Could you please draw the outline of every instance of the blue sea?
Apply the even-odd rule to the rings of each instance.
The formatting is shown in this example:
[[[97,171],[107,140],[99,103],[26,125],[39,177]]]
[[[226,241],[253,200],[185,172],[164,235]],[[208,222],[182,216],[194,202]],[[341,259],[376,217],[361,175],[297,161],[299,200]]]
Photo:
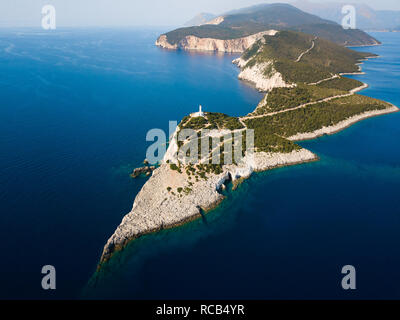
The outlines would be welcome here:
[[[181,227],[146,236],[132,243],[99,274],[94,274],[104,245],[131,207],[135,197],[145,182],[145,178],[133,180],[129,176],[133,168],[140,165],[151,142],[146,142],[146,133],[153,128],[168,130],[168,121],[179,120],[202,104],[206,111],[221,112],[236,116],[247,114],[255,108],[263,96],[251,87],[237,80],[238,70],[231,62],[237,55],[197,54],[162,50],[154,46],[155,38],[166,30],[148,29],[59,29],[55,32],[2,29],[0,33],[0,221],[0,298],[69,299],[101,298],[142,299],[208,298],[225,299],[360,299],[400,298],[400,113],[365,120],[335,135],[300,143],[320,156],[321,161],[255,174],[235,191],[227,191],[224,203],[205,217]],[[371,85],[361,93],[400,106],[400,33],[375,33],[385,45],[355,49],[379,54],[381,58],[370,60],[362,66],[366,74],[352,77]],[[43,265],[52,265],[56,268],[57,290],[44,291],[41,287]],[[343,291],[341,268],[353,264],[357,273],[357,290]]]

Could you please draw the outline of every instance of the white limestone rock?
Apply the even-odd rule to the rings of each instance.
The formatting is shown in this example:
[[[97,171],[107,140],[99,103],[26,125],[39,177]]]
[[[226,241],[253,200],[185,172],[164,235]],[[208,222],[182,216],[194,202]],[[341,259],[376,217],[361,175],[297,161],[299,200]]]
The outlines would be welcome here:
[[[286,83],[283,79],[282,75],[274,69],[272,60],[269,62],[259,63],[254,65],[250,67],[244,67],[239,75],[239,79],[242,80],[247,81],[255,85],[256,88],[260,91],[266,92],[278,87],[292,87],[295,85]],[[238,61],[239,64],[243,65],[243,61]]]
[[[312,152],[303,149],[289,153],[255,153],[254,157],[246,156],[239,165],[228,165],[223,167],[223,173],[217,175],[208,173],[207,180],[200,179],[197,183],[192,179],[193,186],[190,193],[178,196],[177,188],[187,186],[188,178],[185,172],[180,173],[170,169],[169,165],[164,163],[154,171],[152,176],[143,187],[135,199],[132,211],[125,216],[121,223],[105,245],[101,259],[100,264],[109,260],[114,252],[122,249],[132,240],[145,234],[176,226],[200,217],[202,210],[207,211],[216,207],[225,197],[218,191],[228,179],[235,181],[241,178],[247,178],[255,171],[261,171],[280,166],[294,164],[313,160],[317,158]],[[168,191],[169,186],[172,190]]]
[[[173,44],[169,43],[166,35],[161,35],[157,40],[155,44],[160,47],[168,49],[181,49],[186,50],[205,51],[209,51],[231,53],[242,53],[250,47],[257,41],[261,39],[266,35],[274,36],[277,32],[276,30],[269,30],[245,37],[234,39],[223,40],[219,39],[207,38],[200,38],[196,36],[190,35],[185,37],[177,43]]]

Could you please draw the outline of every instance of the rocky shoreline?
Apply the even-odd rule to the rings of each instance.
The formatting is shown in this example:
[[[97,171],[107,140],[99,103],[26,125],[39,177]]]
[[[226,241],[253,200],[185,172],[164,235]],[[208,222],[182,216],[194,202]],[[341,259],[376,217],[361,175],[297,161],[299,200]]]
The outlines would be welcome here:
[[[279,167],[318,160],[317,156],[308,150],[303,149],[286,154],[282,153],[255,153],[253,160],[245,158],[243,164],[237,166],[233,165],[224,166],[224,172],[219,175],[207,174],[207,180],[201,180],[193,183],[192,192],[181,197],[167,189],[175,190],[186,183],[187,177],[185,173],[180,174],[176,171],[170,169],[169,165],[165,163],[155,170],[152,176],[146,183],[135,199],[131,212],[126,215],[117,229],[105,245],[98,269],[111,258],[114,253],[121,250],[131,241],[143,235],[153,233],[165,229],[176,227],[199,218],[205,213],[215,208],[224,200],[224,196],[220,192],[224,183],[228,181],[236,181],[249,178],[254,171],[263,171]]]
[[[150,174],[157,168],[154,166],[145,166],[143,167],[135,168],[132,173],[131,176],[131,177],[135,179],[136,178],[142,175],[148,176],[152,175]]]
[[[241,80],[248,82],[254,86],[258,90],[261,92],[266,92],[276,87],[291,87],[294,85],[289,84],[284,81],[282,76],[280,73],[273,69],[272,63],[264,63],[262,64],[257,64],[251,67],[243,69],[240,73],[238,77]],[[268,68],[272,68],[268,78],[265,76],[265,72]]]

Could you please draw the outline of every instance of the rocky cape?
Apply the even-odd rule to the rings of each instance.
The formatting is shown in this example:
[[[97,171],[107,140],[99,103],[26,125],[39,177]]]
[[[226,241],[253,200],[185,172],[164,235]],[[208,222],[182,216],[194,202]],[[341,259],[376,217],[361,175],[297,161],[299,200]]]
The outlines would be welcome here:
[[[256,89],[260,91],[265,92],[277,87],[292,87],[296,85],[294,84],[286,83],[283,79],[282,74],[276,71],[271,61],[262,63],[249,67],[245,67],[248,61],[241,58],[232,61],[236,64],[242,69],[238,77],[239,79],[250,83],[255,86]],[[265,71],[268,70],[268,73]]]
[[[224,166],[223,173],[218,175],[212,174],[207,175],[207,180],[201,180],[193,183],[191,192],[182,196],[173,193],[168,189],[175,190],[187,183],[187,176],[185,172],[181,173],[171,169],[169,165],[164,163],[154,171],[152,176],[145,184],[135,199],[132,210],[123,219],[121,223],[106,244],[103,251],[99,267],[110,259],[115,252],[121,250],[131,241],[143,235],[178,226],[198,218],[203,214],[215,208],[224,198],[220,191],[224,183],[229,180],[236,181],[247,178],[255,171],[262,171],[282,166],[290,165],[317,160],[317,156],[308,150],[302,149],[287,154],[281,153],[255,153],[252,159],[245,157],[242,165],[232,165]]]

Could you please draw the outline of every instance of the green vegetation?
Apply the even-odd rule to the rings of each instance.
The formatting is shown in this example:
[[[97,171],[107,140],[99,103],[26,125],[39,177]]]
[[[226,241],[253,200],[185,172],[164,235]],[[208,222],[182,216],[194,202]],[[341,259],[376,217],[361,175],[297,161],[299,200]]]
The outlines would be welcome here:
[[[188,35],[192,35],[201,38],[208,38],[219,39],[223,40],[234,39],[244,37],[264,30],[259,29],[252,29],[245,31],[247,30],[234,29],[227,27],[223,27],[216,25],[204,25],[200,26],[181,28],[174,30],[170,32],[166,33],[167,39],[170,44],[174,45],[178,43]],[[255,30],[260,30],[256,32]]]
[[[266,107],[268,112],[289,109],[310,102],[317,102],[308,106],[264,117],[244,120],[247,127],[255,130],[255,147],[257,152],[273,152],[288,153],[302,148],[285,138],[301,133],[311,132],[326,127],[334,125],[352,116],[373,110],[386,109],[390,104],[361,95],[353,95],[345,97],[335,98],[326,102],[318,102],[322,99],[338,95],[343,95],[348,92],[332,88],[323,88],[319,86],[299,84],[296,88],[276,88],[269,93]],[[200,164],[196,166],[189,165],[185,168],[188,176],[195,176],[196,180],[207,179],[207,174],[222,174],[222,165]],[[339,88],[349,87],[358,84],[345,78],[336,80],[328,86]],[[218,127],[224,123],[225,115],[215,114],[212,121]],[[220,158],[221,164],[225,163],[226,151],[221,140]],[[242,132],[242,155],[244,155],[245,145],[245,132]],[[234,159],[235,146],[232,145],[232,159]],[[258,112],[264,111],[259,108]]]
[[[266,36],[264,37],[265,43],[260,45],[260,41],[254,45],[257,47],[262,48],[259,53],[258,50],[251,55],[248,53],[253,51],[251,46],[245,53],[250,58],[256,57],[258,61],[262,60],[279,59],[294,61],[298,58],[300,54],[310,48],[312,41],[315,38],[311,35],[303,34],[298,32],[286,31],[282,31],[273,36],[274,37]]]
[[[200,178],[206,179],[206,174],[217,174],[217,175],[222,173],[222,165],[220,164],[199,164],[195,167],[197,168],[196,172],[197,172]]]
[[[304,25],[293,28],[294,30],[305,33],[314,35],[320,38],[345,46],[358,46],[372,44],[379,44],[380,42],[363,31],[356,29],[350,29],[346,30],[339,26],[335,24],[321,24],[317,25]]]
[[[285,82],[290,83],[312,83],[324,79],[331,77],[331,73],[323,68],[317,66],[310,68],[311,66],[303,62],[303,60],[298,63],[288,60],[282,60],[280,61],[276,61],[274,65],[277,72],[281,73]]]
[[[273,68],[282,75],[283,79],[288,83],[314,83],[330,77],[334,74],[343,73],[350,73],[358,71],[358,67],[355,64],[369,55],[368,53],[357,52],[328,41],[305,34],[292,31],[282,31],[273,37],[265,36],[265,43],[258,42],[246,51],[243,56],[247,58],[248,62],[245,68],[251,67],[257,64],[265,62],[273,62]],[[299,62],[296,62],[300,54],[311,48],[313,40],[315,44],[313,49],[303,56]]]
[[[321,128],[334,125],[352,116],[373,110],[378,110],[387,108],[390,104],[374,99],[359,95],[353,95],[348,97],[335,99],[328,102],[324,102],[313,105],[307,107],[289,111],[271,116],[246,120],[245,123],[250,128],[255,129],[255,146],[262,149],[264,141],[264,137],[274,134],[283,137],[289,137],[301,133],[312,132]]]
[[[280,73],[286,82],[296,84],[291,87],[272,89],[253,114],[258,117],[245,120],[246,127],[255,131],[255,151],[289,153],[302,148],[286,138],[302,133],[312,132],[322,128],[332,126],[350,117],[369,111],[388,108],[389,104],[381,101],[360,95],[349,95],[350,90],[359,87],[363,84],[357,80],[341,77],[326,80],[340,73],[348,73],[358,71],[356,63],[370,54],[351,50],[315,36],[294,31],[280,31],[277,35],[264,37],[245,52],[241,58],[248,62],[245,68],[268,62],[268,67],[263,71],[267,77],[275,70]],[[205,117],[184,117],[178,129],[193,129],[197,131],[198,145],[200,154],[202,138],[208,139],[208,153],[202,161],[211,160],[215,141],[210,136],[202,137],[202,130],[206,129],[229,130],[233,131],[246,128],[239,118],[220,113],[206,113]],[[234,160],[235,147],[233,139],[226,145],[220,136],[220,164],[203,164],[189,165],[182,167],[190,181],[187,187],[178,189],[178,194],[189,194],[194,181],[207,180],[210,174],[221,174],[228,156]],[[224,29],[223,37],[249,33],[249,28],[260,28],[263,17],[257,17],[249,23],[245,24],[228,16],[220,26],[204,26],[190,28],[196,32],[218,32]],[[244,156],[246,145],[246,132],[242,130],[242,137],[242,156]],[[170,164],[171,169],[181,172],[181,165]],[[180,28],[175,34],[177,40],[185,30]],[[180,149],[185,142],[178,142]],[[299,59],[299,55],[310,50]]]
[[[243,129],[244,127],[237,117],[232,117],[222,113],[206,113],[206,118],[200,117],[195,117],[193,118],[189,117],[185,117],[182,121],[180,125],[180,129],[191,129],[195,130],[206,129],[223,129],[234,130]]]
[[[339,77],[341,78],[337,78],[327,81],[325,81],[317,85],[319,88],[328,89],[336,89],[345,91],[349,91],[356,88],[360,87],[364,84],[363,83],[357,80],[349,78],[343,77]]]
[[[255,43],[247,50],[244,53],[241,57],[243,60],[247,61],[251,58],[256,55],[258,51],[262,46],[262,42],[260,40]]]
[[[295,150],[299,150],[302,148],[294,143],[275,134],[271,133],[262,126],[255,126],[255,147],[257,152],[272,152],[289,153]]]
[[[195,118],[190,118],[190,120],[183,124],[182,129],[190,129],[197,130],[205,128],[208,124],[208,122],[205,118],[201,117],[193,117]]]
[[[254,115],[260,115],[268,113],[275,112],[283,110],[290,109],[309,103],[319,101],[323,99],[340,95],[346,94],[348,92],[335,89],[323,88],[316,86],[310,85],[300,84],[295,87],[283,88],[275,88],[268,93],[267,100],[264,105],[260,105],[254,113]]]
[[[170,165],[170,169],[175,171],[179,171],[177,172],[182,173],[180,166],[178,166],[174,163],[171,163]]]
[[[292,108],[312,101],[312,97],[310,93],[306,88],[300,87],[295,87],[293,88],[275,88],[268,93],[266,105],[263,106],[257,109],[257,114],[263,114],[268,112],[279,111],[288,108]]]
[[[244,127],[241,123],[238,118],[234,117],[231,117],[221,113],[207,113],[207,118],[210,124],[207,128],[208,129],[223,129],[234,130],[243,129]]]

